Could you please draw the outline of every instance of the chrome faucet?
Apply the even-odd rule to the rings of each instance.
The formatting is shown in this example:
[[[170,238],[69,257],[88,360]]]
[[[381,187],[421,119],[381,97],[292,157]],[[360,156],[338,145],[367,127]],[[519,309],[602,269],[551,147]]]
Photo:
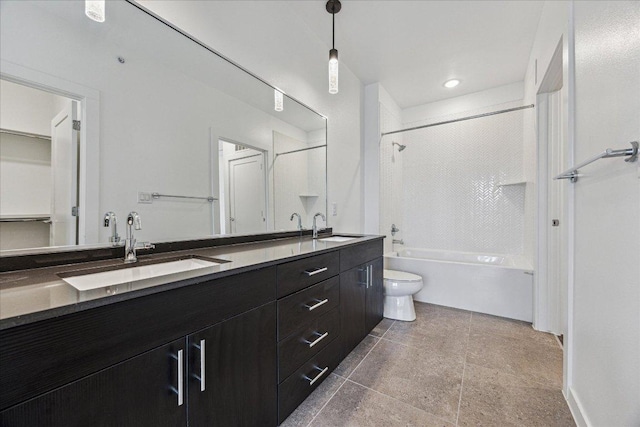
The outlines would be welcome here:
[[[115,212],[110,211],[105,214],[104,219],[104,227],[106,228],[111,226],[112,233],[109,240],[114,246],[118,246],[121,239],[117,232],[117,218]]]
[[[297,213],[295,212],[291,215],[290,220],[291,221],[293,221],[294,217],[297,217],[298,221],[297,227],[298,231],[303,231],[302,222],[301,216]]]
[[[313,233],[312,235],[314,240],[318,238],[318,230],[316,222],[318,216],[319,216],[323,219],[322,220],[326,222],[326,218],[325,215],[319,212],[315,214],[313,218],[313,229],[312,227]]]
[[[125,242],[125,254],[124,263],[132,263],[137,262],[137,256],[136,252],[137,248],[150,249],[156,248],[153,244],[147,242],[138,244],[133,233],[133,229],[138,230],[142,230],[140,215],[136,212],[132,210],[127,217],[127,234]]]

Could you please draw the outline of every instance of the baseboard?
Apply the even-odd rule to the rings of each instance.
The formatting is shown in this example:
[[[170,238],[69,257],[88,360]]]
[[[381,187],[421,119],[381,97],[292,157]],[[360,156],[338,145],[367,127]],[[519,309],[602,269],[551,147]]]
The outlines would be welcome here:
[[[572,388],[568,388],[568,396],[566,396],[567,402],[575,422],[578,427],[590,427],[593,425],[588,422],[588,418],[587,418],[582,405],[579,400]]]

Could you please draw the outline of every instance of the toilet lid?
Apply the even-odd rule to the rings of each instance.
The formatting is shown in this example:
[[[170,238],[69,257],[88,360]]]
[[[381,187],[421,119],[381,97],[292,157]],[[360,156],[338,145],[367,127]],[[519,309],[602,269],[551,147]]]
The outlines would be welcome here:
[[[390,270],[385,269],[383,275],[384,273],[384,279],[387,280],[400,281],[411,282],[422,281],[422,277],[418,275],[402,271]]]

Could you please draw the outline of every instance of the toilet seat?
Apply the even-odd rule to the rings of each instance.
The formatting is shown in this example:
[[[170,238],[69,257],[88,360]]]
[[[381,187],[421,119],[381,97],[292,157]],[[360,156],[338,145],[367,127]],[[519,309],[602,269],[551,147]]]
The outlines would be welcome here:
[[[417,282],[423,280],[421,276],[415,274],[402,271],[393,270],[389,270],[385,269],[383,273],[384,280],[396,281],[409,282]]]

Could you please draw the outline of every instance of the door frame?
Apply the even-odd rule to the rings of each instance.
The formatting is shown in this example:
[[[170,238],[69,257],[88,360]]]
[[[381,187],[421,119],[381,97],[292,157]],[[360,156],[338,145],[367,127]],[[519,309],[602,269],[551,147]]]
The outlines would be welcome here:
[[[99,211],[100,191],[100,150],[100,119],[99,115],[100,97],[100,91],[64,79],[59,77],[21,66],[5,60],[0,60],[0,78],[15,83],[52,93],[80,102],[79,116],[81,123],[79,161],[80,172],[78,176],[79,197],[78,202],[79,209],[77,238],[78,244],[95,244],[100,241],[101,219]]]
[[[569,5],[568,26],[558,40],[553,55],[542,75],[545,76],[537,87],[537,98],[536,111],[546,99],[540,96],[548,92],[552,92],[560,86],[560,106],[562,118],[559,124],[564,146],[564,167],[574,164],[575,110],[575,75],[573,21],[573,6]],[[540,273],[547,268],[546,261],[548,255],[545,244],[547,233],[546,200],[541,197],[542,189],[546,189],[555,172],[541,170],[542,163],[546,166],[546,136],[540,133],[543,124],[539,122],[542,115],[539,111],[537,116],[536,133],[537,142],[536,155],[536,183],[535,236],[537,245],[535,265],[534,288],[534,329],[545,331],[547,319],[545,311],[541,307],[541,293],[548,290],[540,279]],[[562,323],[564,328],[563,353],[563,394],[567,399],[572,382],[573,348],[573,324],[575,231],[574,227],[575,207],[574,202],[575,192],[573,187],[564,181],[564,214],[566,226],[566,245],[565,249],[566,259],[566,284]],[[561,85],[557,84],[557,79],[561,79]],[[541,154],[540,149],[544,148],[545,152]]]
[[[271,217],[270,210],[269,187],[270,187],[268,171],[269,169],[267,161],[269,151],[251,144],[243,143],[230,138],[214,135],[213,129],[211,129],[211,170],[212,188],[214,192],[219,191],[220,184],[222,176],[222,172],[219,167],[219,151],[221,147],[221,143],[226,143],[243,146],[258,152],[262,155],[264,180],[265,216],[266,227],[265,232],[269,232]],[[222,234],[228,234],[230,231],[226,229],[222,220],[228,209],[226,205],[226,199],[228,195],[229,188],[229,184],[226,180],[226,194],[218,194],[219,209],[212,209],[212,216],[213,229],[218,231]],[[257,154],[238,155],[232,159],[236,160],[257,155]],[[218,214],[216,218],[216,211]]]

